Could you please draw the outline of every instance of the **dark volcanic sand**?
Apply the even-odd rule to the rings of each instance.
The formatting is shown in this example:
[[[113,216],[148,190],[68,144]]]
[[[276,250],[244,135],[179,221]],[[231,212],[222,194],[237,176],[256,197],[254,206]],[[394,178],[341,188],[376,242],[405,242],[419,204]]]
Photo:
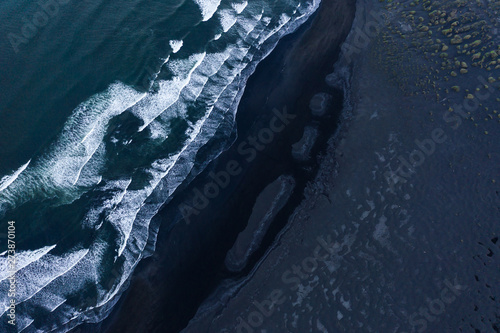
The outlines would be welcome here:
[[[392,31],[405,23],[399,11],[415,9],[406,0],[403,4],[391,2],[393,7],[387,12],[383,3],[359,0],[354,25],[346,44],[356,45],[356,33],[373,21],[369,14],[372,9],[390,14],[391,28],[383,26],[382,31],[350,58],[341,56],[338,75],[348,68],[350,120],[344,123],[336,140],[331,140],[316,180],[308,185],[306,197],[295,211],[276,245],[221,309],[200,314],[187,328],[187,332],[498,332],[500,328],[500,239],[500,189],[498,183],[500,159],[498,122],[492,119],[482,122],[484,108],[495,109],[498,92],[483,100],[480,108],[470,111],[475,120],[447,122],[442,117],[459,108],[448,101],[436,100],[436,95],[410,94],[423,89],[410,80],[401,85],[404,67],[429,61],[420,49],[405,49],[405,40]],[[386,172],[397,169],[403,156],[407,161],[418,147],[415,140],[426,144],[424,159],[406,179],[390,186],[385,177]],[[479,83],[472,76],[461,79],[460,84],[472,88]],[[396,41],[390,49],[385,43],[390,34]],[[405,58],[394,61],[394,54],[405,54]],[[433,137],[440,138],[431,150]],[[269,309],[270,300],[274,300],[276,305]],[[449,83],[441,79],[436,85]],[[432,136],[436,129],[441,136]],[[435,5],[430,11],[440,9]]]

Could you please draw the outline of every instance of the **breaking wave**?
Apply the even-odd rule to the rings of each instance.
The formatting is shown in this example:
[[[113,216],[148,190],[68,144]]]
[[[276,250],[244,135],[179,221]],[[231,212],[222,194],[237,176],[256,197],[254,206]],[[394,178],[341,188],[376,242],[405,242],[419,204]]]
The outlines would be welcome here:
[[[281,37],[297,28],[317,9],[318,1],[289,0],[277,3],[262,1],[247,2],[209,1],[194,0],[201,12],[202,21],[216,25],[200,52],[193,52],[187,40],[174,39],[168,43],[170,49],[159,72],[155,74],[150,91],[142,92],[121,82],[112,83],[107,89],[83,102],[74,110],[53,142],[18,169],[0,180],[0,217],[18,216],[25,207],[33,207],[32,223],[42,224],[43,233],[52,235],[49,243],[19,249],[16,276],[18,283],[17,311],[19,331],[28,332],[50,331],[64,332],[84,322],[98,322],[106,316],[116,302],[138,262],[148,254],[146,247],[157,230],[150,230],[150,221],[190,173],[201,171],[211,160],[197,161],[197,152],[211,140],[226,141],[233,129],[236,110],[247,80],[257,65],[274,47]],[[5,252],[0,255],[0,298],[2,323],[0,330],[6,330],[8,301],[7,259]],[[204,28],[196,23],[191,33]],[[212,152],[212,158],[220,152]]]

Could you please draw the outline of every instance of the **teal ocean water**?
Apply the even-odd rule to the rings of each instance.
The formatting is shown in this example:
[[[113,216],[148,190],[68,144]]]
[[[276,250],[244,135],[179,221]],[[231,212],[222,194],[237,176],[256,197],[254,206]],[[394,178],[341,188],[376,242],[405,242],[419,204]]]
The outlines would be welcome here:
[[[0,111],[0,224],[7,233],[7,221],[16,221],[17,281],[16,306],[17,332],[64,332],[84,322],[98,322],[106,316],[118,300],[137,264],[153,250],[157,231],[150,227],[150,221],[181,183],[189,181],[227,146],[234,127],[235,113],[246,82],[258,63],[271,51],[281,37],[299,27],[319,7],[316,0],[253,1],[215,0],[132,0],[117,2],[102,0],[76,1],[66,0],[18,1],[5,0],[0,5]],[[8,288],[7,239],[3,236],[0,240],[0,331],[7,331]]]

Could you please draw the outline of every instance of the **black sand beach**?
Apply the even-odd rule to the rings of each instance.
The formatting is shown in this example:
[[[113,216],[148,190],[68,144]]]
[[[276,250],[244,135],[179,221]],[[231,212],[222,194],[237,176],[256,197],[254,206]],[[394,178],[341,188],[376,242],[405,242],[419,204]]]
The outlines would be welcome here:
[[[330,141],[315,181],[310,183],[305,198],[295,211],[274,247],[258,265],[249,279],[243,281],[221,307],[213,307],[193,319],[185,332],[434,332],[498,332],[500,327],[498,275],[500,246],[499,240],[500,200],[498,184],[498,123],[489,121],[473,124],[474,120],[447,122],[450,107],[458,109],[458,105],[441,104],[434,94],[412,94],[415,82],[398,80],[406,75],[404,66],[426,61],[422,51],[404,48],[405,38],[396,39],[390,48],[386,43],[405,22],[401,14],[412,9],[399,4],[388,5],[359,0],[357,4],[356,18],[336,71],[327,81],[337,84],[342,77],[349,82],[347,116],[339,134]],[[381,31],[361,43],[360,36],[376,23],[373,14],[388,13],[387,24],[380,25]],[[420,154],[425,157],[404,178],[398,166]],[[482,102],[492,107],[498,94],[493,93]],[[412,56],[394,61],[392,56],[413,52]],[[400,177],[397,182],[391,176],[394,170]],[[450,84],[436,78],[435,84]],[[390,66],[404,67],[397,72]]]

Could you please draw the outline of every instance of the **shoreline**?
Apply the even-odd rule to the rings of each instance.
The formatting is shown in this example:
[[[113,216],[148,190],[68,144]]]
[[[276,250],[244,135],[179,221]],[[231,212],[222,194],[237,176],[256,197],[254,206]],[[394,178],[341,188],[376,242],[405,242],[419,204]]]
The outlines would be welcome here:
[[[324,79],[332,70],[340,49],[339,45],[350,29],[349,19],[339,20],[339,30],[332,28],[331,12],[337,8],[337,17],[344,15],[343,10],[353,10],[348,1],[334,1],[324,0],[315,14],[295,32],[282,38],[268,57],[258,64],[256,71],[249,79],[239,106],[237,116],[238,138],[231,148],[224,152],[181,193],[176,193],[173,200],[163,208],[153,223],[162,223],[154,254],[139,264],[129,286],[109,316],[101,323],[80,326],[83,331],[97,329],[108,332],[127,332],[148,331],[179,332],[195,314],[199,306],[224,278],[241,276],[247,274],[269,247],[280,230],[285,226],[289,216],[302,198],[302,192],[308,181],[312,179],[318,167],[316,157],[326,146],[327,140],[337,128],[332,128],[324,123],[337,123],[342,107],[342,93],[327,86]],[[243,165],[244,170],[217,198],[188,224],[182,222],[172,227],[167,227],[170,219],[179,217],[178,207],[194,189],[206,183],[209,172],[220,168],[239,155],[236,149],[243,139],[249,136],[268,122],[273,109],[282,110],[287,105],[289,113],[297,116],[292,125],[288,126],[248,165]],[[242,272],[236,274],[228,272],[223,265],[225,255],[244,226],[234,222],[245,222],[251,213],[254,200],[264,188],[278,176],[283,174],[294,174],[300,191],[296,191],[272,223],[259,248],[249,259],[247,266]],[[302,137],[304,126],[314,124],[320,128],[320,135],[308,161],[300,162],[293,159],[290,147]],[[322,124],[307,108],[313,94],[326,91],[333,95],[333,105],[322,119],[330,119]],[[326,39],[331,47],[325,47],[325,28],[330,32]],[[208,256],[207,249],[213,252]]]
[[[382,26],[382,32],[350,59],[359,32],[374,22],[367,14],[390,8],[383,3],[358,0],[356,18],[345,45],[344,52],[331,78],[347,75],[349,81],[347,119],[331,139],[316,177],[308,186],[304,200],[298,205],[275,245],[252,271],[251,277],[242,282],[230,297],[224,298],[224,307],[207,307],[191,322],[186,332],[317,332],[340,331],[407,332],[419,329],[433,331],[459,331],[475,329],[479,332],[498,328],[496,290],[491,283],[499,278],[495,259],[499,252],[498,228],[500,193],[493,167],[498,164],[498,130],[493,132],[494,123],[487,119],[482,129],[479,123],[465,122],[455,131],[439,116],[449,114],[448,106],[429,97],[411,94],[391,78],[405,74],[388,70],[381,65],[394,64],[388,55],[407,41],[403,39],[396,39],[398,47],[388,48],[385,41],[390,33],[389,24]],[[411,179],[391,185],[386,178],[386,171],[399,164],[401,156],[408,156],[415,147],[415,140],[432,139],[424,135],[442,128],[450,138],[440,145],[433,143],[436,154],[428,154]],[[399,27],[401,17],[389,23]],[[425,57],[415,53],[413,63]],[[395,4],[396,10],[389,12],[397,17],[399,6]]]

